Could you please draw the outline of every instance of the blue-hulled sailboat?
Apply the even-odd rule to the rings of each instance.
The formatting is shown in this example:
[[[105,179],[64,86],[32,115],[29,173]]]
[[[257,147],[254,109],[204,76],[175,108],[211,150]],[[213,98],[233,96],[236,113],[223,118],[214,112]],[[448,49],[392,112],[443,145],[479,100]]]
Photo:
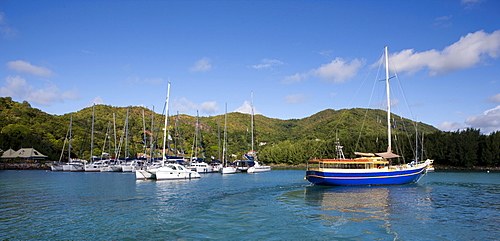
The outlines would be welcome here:
[[[362,157],[351,159],[344,158],[341,144],[336,142],[337,159],[312,159],[307,161],[306,179],[312,183],[318,185],[345,186],[389,185],[415,183],[419,181],[422,176],[426,174],[428,167],[432,164],[433,160],[427,160],[424,162],[412,162],[411,164],[397,165],[391,165],[390,159],[399,157],[399,155],[393,153],[391,145],[390,100],[390,91],[388,61],[388,50],[385,46],[386,88],[387,96],[387,117],[388,139],[388,147],[387,152],[379,153],[363,153],[355,152]]]

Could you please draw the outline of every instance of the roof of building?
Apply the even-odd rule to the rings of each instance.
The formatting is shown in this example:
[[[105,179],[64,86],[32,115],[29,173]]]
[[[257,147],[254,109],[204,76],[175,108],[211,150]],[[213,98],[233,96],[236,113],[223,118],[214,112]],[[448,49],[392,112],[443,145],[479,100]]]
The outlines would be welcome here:
[[[16,158],[44,158],[48,157],[44,155],[33,148],[22,148],[17,151],[15,151],[11,149],[8,150],[3,153],[1,158],[7,158],[5,159]]]

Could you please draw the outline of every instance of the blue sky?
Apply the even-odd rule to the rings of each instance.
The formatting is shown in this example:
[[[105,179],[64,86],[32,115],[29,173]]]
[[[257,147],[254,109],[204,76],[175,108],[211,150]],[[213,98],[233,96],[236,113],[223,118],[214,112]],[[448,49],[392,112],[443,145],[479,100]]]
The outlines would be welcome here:
[[[115,106],[145,106],[161,113],[166,98],[167,82],[171,83],[170,113],[210,116],[223,114],[225,102],[229,111],[249,112],[251,91],[256,112],[268,117],[282,119],[297,119],[307,117],[325,109],[364,108],[380,108],[383,94],[376,93],[384,83],[377,81],[379,69],[373,66],[381,59],[384,46],[389,46],[394,78],[390,81],[402,86],[404,97],[394,96],[393,103],[404,107],[393,107],[394,113],[429,124],[446,131],[469,127],[479,128],[486,134],[500,129],[500,1],[491,0],[403,1],[191,1],[22,1],[0,0],[0,97],[8,96],[17,101],[27,101],[34,107],[51,114],[60,115],[77,111],[94,103]]]

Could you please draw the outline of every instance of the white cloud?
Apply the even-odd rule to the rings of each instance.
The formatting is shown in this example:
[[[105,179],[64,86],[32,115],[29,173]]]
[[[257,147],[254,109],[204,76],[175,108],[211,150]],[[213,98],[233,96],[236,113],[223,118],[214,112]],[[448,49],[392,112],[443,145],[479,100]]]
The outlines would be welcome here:
[[[307,76],[306,74],[301,74],[297,73],[294,75],[285,77],[281,82],[284,84],[290,84],[299,82],[308,77]]]
[[[310,76],[315,76],[320,78],[324,81],[328,82],[341,83],[355,76],[360,68],[363,66],[363,60],[355,59],[349,62],[348,62],[341,58],[336,58],[336,59],[327,64],[325,64],[316,69],[311,70],[307,73],[298,73],[292,76],[288,76],[283,79],[281,83],[287,84],[299,82],[306,78]]]
[[[164,79],[162,78],[151,78],[141,79],[140,77],[136,76],[130,76],[132,77],[127,77],[125,81],[126,81],[126,83],[130,85],[143,84],[159,85],[164,83]]]
[[[183,112],[186,112],[198,109],[198,106],[184,97],[183,97],[179,99],[174,99],[171,104],[172,110]]]
[[[149,79],[145,79],[144,82],[148,84],[157,85],[162,84],[164,83],[164,79],[162,78],[151,78]]]
[[[490,34],[486,33],[482,30],[472,33],[470,33],[460,38],[460,40],[445,48],[441,52],[435,49],[423,52],[416,52],[412,49],[408,49],[394,54],[390,57],[392,63],[397,63],[398,71],[403,72],[413,73],[423,68],[428,68],[431,75],[443,74],[458,70],[472,67],[481,62],[487,59],[487,57],[496,58],[500,57],[500,29]]]
[[[443,28],[447,27],[451,27],[453,25],[451,21],[452,17],[452,15],[448,15],[450,16],[442,16],[434,19],[434,26]]]
[[[11,69],[20,73],[26,73],[34,76],[41,77],[49,77],[53,75],[52,71],[44,67],[35,66],[31,64],[28,62],[20,60],[16,60],[18,61],[11,61],[7,63],[7,68]]]
[[[320,51],[317,53],[323,56],[326,56],[327,57],[331,55],[333,51],[331,50],[323,50],[321,51]]]
[[[462,0],[461,2],[465,7],[466,9],[471,8],[482,1],[483,0]]]
[[[203,112],[211,114],[216,112],[220,109],[217,106],[217,105],[216,101],[212,101],[210,102],[205,102],[200,105],[200,110]]]
[[[496,103],[500,103],[500,93],[495,95],[494,95],[487,98],[488,103],[489,102]]]
[[[206,57],[195,62],[194,65],[190,70],[193,72],[204,72],[211,69],[212,68],[211,63],[210,65],[211,59]]]
[[[7,24],[4,13],[2,12],[0,12],[0,34],[5,38],[10,39],[18,36],[18,31]]]
[[[63,102],[68,99],[77,99],[80,97],[76,91],[70,91],[62,92],[54,85],[48,85],[42,89],[37,89],[33,86],[28,84],[24,78],[17,76],[9,76],[5,79],[7,83],[5,87],[0,87],[0,96],[9,96],[15,98],[21,99],[38,105],[49,106],[53,104],[53,102]]]
[[[99,96],[97,97],[92,100],[92,104],[91,105],[97,104],[95,105],[103,104],[104,104],[104,103],[103,99]]]
[[[454,122],[450,122],[446,121],[444,122],[438,126],[438,128],[444,131],[455,131],[464,128],[464,126],[462,124]]]
[[[261,64],[255,65],[250,66],[255,69],[262,69],[267,68],[272,69],[272,67],[281,65],[285,64],[283,62],[275,59],[263,59],[261,62]]]
[[[238,112],[246,114],[252,114],[252,105],[250,101],[244,101],[243,105],[239,107],[234,111],[237,112]],[[254,106],[253,111],[254,109],[254,114],[261,114]]]
[[[337,58],[329,63],[323,65],[317,69],[311,71],[311,74],[319,77],[325,81],[329,82],[340,83],[344,82],[349,79],[355,76],[360,68],[364,62],[358,59],[351,60],[353,61],[347,62],[341,58]]]
[[[471,116],[466,119],[465,123],[473,127],[473,128],[477,128],[481,129],[482,132],[486,133],[490,133],[494,131],[500,131],[500,105],[492,109],[486,111],[481,115]]]
[[[215,113],[220,110],[217,106],[217,102],[215,101],[210,101],[204,102],[198,105],[198,104],[192,102],[183,96],[182,98],[177,99],[173,99],[170,105],[171,107],[170,109],[174,111],[178,111],[186,113],[191,112],[196,110],[200,110],[201,112],[209,114]]]
[[[285,103],[293,104],[296,103],[302,102],[307,98],[302,94],[293,94],[285,97]]]

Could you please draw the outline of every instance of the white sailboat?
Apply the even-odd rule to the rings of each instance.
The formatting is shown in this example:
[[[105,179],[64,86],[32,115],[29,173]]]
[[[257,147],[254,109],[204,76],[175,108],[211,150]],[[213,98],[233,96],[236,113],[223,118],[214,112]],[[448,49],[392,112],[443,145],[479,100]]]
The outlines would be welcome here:
[[[192,153],[195,155],[191,157],[190,163],[188,167],[190,170],[195,171],[199,173],[210,173],[214,172],[214,170],[212,166],[205,162],[203,158],[199,158],[198,155],[198,149],[201,149],[201,144],[200,147],[198,145],[200,141],[199,134],[199,117],[197,112],[197,118],[195,130],[194,140],[192,148]]]
[[[115,159],[107,160],[103,166],[102,166],[100,171],[103,172],[122,172],[123,169],[122,164],[119,158],[120,156],[121,148],[124,138],[125,140],[125,147],[124,158],[126,162],[128,155],[128,134],[129,112],[129,108],[127,108],[126,116],[124,126],[124,132],[122,132],[122,137],[121,135],[119,146],[119,150],[117,150],[116,145],[116,133],[115,114],[113,114],[114,124],[114,130],[115,136],[114,134],[115,142]]]
[[[251,145],[252,149],[251,151],[247,153],[247,156],[250,156],[253,161],[253,165],[247,168],[246,172],[249,173],[256,173],[272,171],[270,166],[262,165],[261,166],[257,159],[257,154],[258,154],[254,149],[254,114],[253,97],[253,93],[252,91],[251,102],[251,131],[252,141]]]
[[[92,111],[92,125],[91,138],[90,157],[90,163],[84,165],[84,171],[87,172],[100,172],[100,169],[102,165],[102,162],[98,161],[94,162],[93,150],[94,138],[94,130],[95,106],[94,104]]]
[[[71,129],[71,124],[72,120],[71,118],[73,117],[70,117],[70,125],[67,132],[63,145],[63,146],[60,157],[58,161],[59,162],[54,162],[51,166],[51,171],[63,171],[63,166],[64,164],[60,161],[62,160],[65,149],[66,144],[69,142],[69,137]],[[69,156],[69,153],[68,154]]]
[[[154,170],[154,174],[157,180],[161,180],[184,179],[199,178],[201,177],[199,173],[194,171],[189,170],[189,169],[178,164],[168,164],[167,154],[166,151],[167,133],[169,109],[170,84],[168,83],[168,86],[166,102],[166,107],[164,127],[163,144],[163,153],[162,166]],[[153,173],[153,170],[150,170],[150,173]]]
[[[230,165],[230,164],[227,158],[227,146],[228,148],[227,141],[227,104],[226,102],[225,109],[224,132],[223,143],[223,147],[222,162],[223,166],[220,170],[220,173],[223,174],[232,174],[237,173],[237,168],[234,166]]]
[[[63,164],[63,171],[70,172],[79,172],[84,171],[84,165],[81,159],[72,159],[70,156],[71,152],[72,134],[72,116],[70,116],[70,122],[68,144],[68,164],[67,162],[64,166]]]

